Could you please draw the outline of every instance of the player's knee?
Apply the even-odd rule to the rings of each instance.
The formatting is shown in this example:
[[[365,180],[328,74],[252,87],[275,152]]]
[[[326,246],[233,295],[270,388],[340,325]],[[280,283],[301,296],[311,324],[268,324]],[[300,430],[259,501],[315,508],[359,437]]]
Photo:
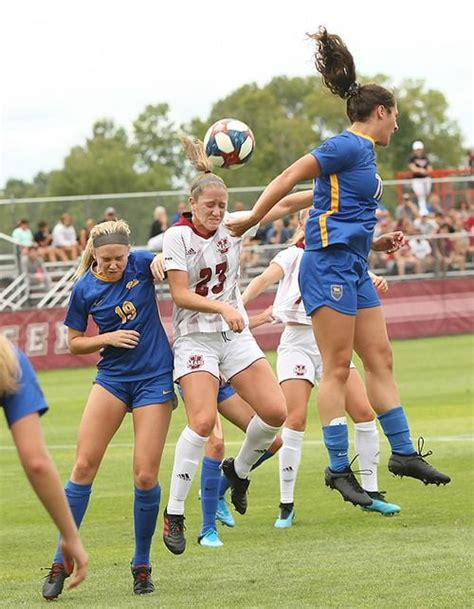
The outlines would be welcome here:
[[[51,462],[49,458],[45,455],[40,455],[38,456],[32,456],[23,461],[23,466],[29,477],[34,478],[39,478],[45,476],[50,471],[51,467]]]
[[[388,341],[380,344],[371,349],[368,356],[364,357],[363,360],[364,369],[369,372],[375,373],[382,370],[392,372],[393,368],[393,356],[391,347]]]
[[[192,430],[197,434],[203,437],[209,437],[213,430],[215,423],[215,412],[212,417],[205,414],[201,414],[193,418],[189,425]]]
[[[75,462],[72,474],[72,479],[80,484],[86,484],[91,483],[95,476],[99,465],[95,460],[87,456],[79,456]]]
[[[274,440],[273,442],[267,450],[273,454],[277,453],[279,451],[283,444],[283,440],[281,436],[282,435],[277,435]]]
[[[213,435],[211,435],[206,445],[205,450],[205,455],[210,458],[217,460],[222,460],[225,455],[225,449],[224,440]]]
[[[289,412],[286,421],[285,426],[293,430],[298,431],[305,431],[306,423],[306,412]]]
[[[354,409],[353,415],[352,415],[354,423],[361,423],[370,422],[374,420],[376,415],[372,409],[367,403],[362,405],[358,406]]]
[[[154,471],[143,469],[139,469],[134,472],[134,482],[136,487],[142,490],[149,490],[155,487],[157,483],[157,473]]]
[[[283,399],[283,401],[275,405],[272,409],[265,417],[261,417],[264,422],[274,427],[281,427],[285,423],[287,416],[287,411],[286,404]]]

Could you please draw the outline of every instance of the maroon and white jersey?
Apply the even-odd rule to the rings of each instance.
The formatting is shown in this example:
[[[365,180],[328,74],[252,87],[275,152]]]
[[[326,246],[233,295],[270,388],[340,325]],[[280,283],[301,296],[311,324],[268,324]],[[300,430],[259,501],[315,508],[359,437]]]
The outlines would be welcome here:
[[[293,246],[288,247],[280,252],[273,258],[272,262],[277,264],[284,270],[284,277],[280,280],[277,292],[272,309],[272,314],[275,319],[284,323],[290,322],[307,325],[311,325],[311,319],[306,314],[302,300],[298,281],[299,269],[304,250],[305,249],[301,241]]]
[[[226,213],[224,220],[215,233],[207,237],[200,234],[191,222],[191,214],[185,213],[178,223],[169,228],[165,233],[163,243],[164,264],[167,271],[174,270],[186,271],[188,275],[189,288],[200,295],[213,300],[219,300],[227,303],[239,311],[248,325],[248,318],[243,304],[239,287],[241,246],[244,239],[255,234],[259,226],[252,227],[241,237],[233,237],[223,223],[236,215]],[[224,332],[230,329],[220,314],[198,312],[181,308],[173,305],[173,329],[175,338],[193,333],[201,333]]]

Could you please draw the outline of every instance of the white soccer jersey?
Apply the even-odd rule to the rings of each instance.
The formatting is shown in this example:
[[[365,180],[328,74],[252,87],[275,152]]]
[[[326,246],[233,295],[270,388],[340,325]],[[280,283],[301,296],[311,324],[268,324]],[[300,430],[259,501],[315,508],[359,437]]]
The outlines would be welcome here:
[[[277,291],[272,310],[273,317],[283,323],[292,322],[307,325],[311,325],[311,319],[306,314],[302,300],[298,280],[299,268],[304,251],[304,247],[300,243],[285,249],[280,252],[273,258],[272,262],[277,264],[284,270],[284,277],[280,280]]]
[[[241,246],[244,239],[255,234],[258,226],[253,227],[241,237],[233,237],[223,223],[236,215],[226,213],[224,221],[213,235],[205,237],[197,232],[191,221],[190,214],[184,214],[179,223],[169,228],[165,233],[163,243],[164,262],[166,270],[179,270],[188,272],[189,288],[197,293],[210,299],[223,301],[237,309],[248,325],[248,318],[243,304],[239,287]],[[219,314],[198,312],[181,308],[173,305],[173,329],[175,338],[192,333],[226,332],[230,328]]]

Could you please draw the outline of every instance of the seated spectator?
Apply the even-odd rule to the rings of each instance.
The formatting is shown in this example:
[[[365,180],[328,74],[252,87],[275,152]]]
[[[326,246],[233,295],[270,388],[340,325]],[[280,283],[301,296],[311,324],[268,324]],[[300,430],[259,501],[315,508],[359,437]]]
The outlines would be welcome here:
[[[117,220],[118,218],[117,212],[115,208],[111,206],[109,206],[104,210],[104,214],[103,219],[98,223]]]
[[[48,223],[45,221],[40,221],[37,226],[38,230],[34,235],[34,240],[38,246],[38,255],[44,259],[47,257],[50,262],[55,262],[57,258],[56,257],[56,251],[52,244],[52,235],[49,229]]]
[[[417,232],[414,226],[410,226],[405,229],[405,233],[408,238],[409,236],[408,245],[412,254],[418,259],[420,263],[418,272],[425,272],[432,269],[433,265],[433,261],[432,248],[428,239],[421,237],[416,234]]]
[[[443,209],[440,196],[436,193],[432,193],[429,197],[428,202],[428,211],[431,213],[443,213]]]
[[[85,227],[80,230],[79,235],[79,245],[82,252],[86,249],[87,242],[89,238],[91,230],[97,224],[93,218],[88,218],[86,221]]]
[[[466,258],[466,251],[463,251],[463,248],[459,246],[457,238],[449,237],[455,232],[455,228],[446,222],[439,227],[438,234],[447,236],[437,240],[437,252],[442,272],[445,272],[453,268],[458,268],[462,271],[465,270]]]
[[[286,228],[282,219],[278,219],[273,222],[271,226],[270,230],[268,234],[268,243],[273,244],[284,244],[288,241],[289,237],[289,232],[287,228]]]
[[[257,266],[260,262],[260,255],[258,249],[259,242],[254,239],[249,238],[244,240],[242,249],[241,250],[240,262],[241,266],[240,268],[241,276],[248,276],[248,270],[252,268]]]
[[[173,216],[171,221],[171,225],[173,225],[177,222],[178,222],[181,217],[183,213],[187,211],[186,203],[182,201],[178,203],[176,212]]]
[[[405,193],[401,201],[397,202],[394,216],[397,221],[403,218],[407,218],[412,222],[418,215],[418,209],[416,205],[412,199],[410,195]]]
[[[56,252],[60,259],[67,262],[69,254],[71,260],[75,261],[78,256],[78,246],[76,232],[70,215],[66,213],[61,216],[60,219],[53,229],[52,234],[53,241],[52,242],[53,247],[56,248]]]
[[[22,254],[27,254],[27,248],[31,246],[34,240],[32,231],[29,226],[29,219],[23,218],[18,222],[17,226],[12,233],[12,237],[22,249]]]
[[[163,239],[164,233],[168,227],[168,220],[166,208],[162,206],[157,206],[154,211],[153,220],[150,230],[149,239],[147,245],[148,248],[154,251],[161,251],[162,249]]]
[[[426,215],[429,211],[427,205],[427,200],[431,192],[432,182],[430,175],[432,171],[432,168],[429,160],[425,153],[423,141],[415,141],[412,147],[413,153],[409,160],[409,168],[412,173],[412,188],[417,198],[418,207],[420,215]]]
[[[36,243],[28,247],[26,258],[23,263],[23,267],[26,274],[30,289],[37,290],[47,290],[52,286],[46,271],[43,258],[39,254],[39,249]]]
[[[427,215],[418,217],[414,221],[414,227],[418,234],[427,235],[431,234],[436,233],[439,227],[435,219],[430,215]]]
[[[463,224],[464,230],[468,233],[469,237],[468,249],[467,253],[471,259],[474,259],[474,199],[469,205],[469,215],[465,219]]]

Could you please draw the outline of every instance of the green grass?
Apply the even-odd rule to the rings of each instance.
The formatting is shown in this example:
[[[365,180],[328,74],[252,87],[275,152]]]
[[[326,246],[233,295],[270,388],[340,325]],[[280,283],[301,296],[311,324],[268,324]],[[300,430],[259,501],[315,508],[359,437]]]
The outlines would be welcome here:
[[[433,452],[432,462],[452,476],[453,482],[447,487],[426,487],[417,481],[390,477],[385,466],[390,451],[382,436],[379,481],[389,498],[403,507],[400,515],[392,518],[366,513],[343,503],[338,493],[329,492],[323,485],[322,471],[327,461],[313,405],[297,487],[297,521],[291,530],[273,529],[279,499],[277,459],[272,459],[253,474],[247,516],[237,516],[237,528],[219,530],[226,547],[216,550],[200,548],[196,543],[200,519],[196,480],[187,504],[188,548],[183,556],[173,556],[162,546],[160,521],[153,548],[154,575],[157,591],[149,597],[133,597],[128,564],[133,550],[131,447],[132,439],[131,420],[129,416],[107,453],[94,488],[82,535],[90,556],[90,576],[80,588],[62,596],[60,602],[65,607],[90,607],[237,608],[378,608],[391,609],[472,608],[472,561],[473,455],[472,451],[473,341],[471,336],[394,342],[397,378],[410,420],[413,438],[422,433]],[[17,461],[5,424],[0,431],[0,520],[1,524],[0,607],[44,607],[40,595],[42,568],[49,565],[55,543],[55,530],[33,495]],[[68,476],[74,459],[74,444],[80,416],[95,371],[89,369],[46,372],[39,375],[52,411],[43,419],[47,439],[64,481]],[[185,423],[182,407],[175,414],[163,463],[161,481],[166,500],[175,441]],[[235,454],[243,435],[226,425],[229,454]]]

